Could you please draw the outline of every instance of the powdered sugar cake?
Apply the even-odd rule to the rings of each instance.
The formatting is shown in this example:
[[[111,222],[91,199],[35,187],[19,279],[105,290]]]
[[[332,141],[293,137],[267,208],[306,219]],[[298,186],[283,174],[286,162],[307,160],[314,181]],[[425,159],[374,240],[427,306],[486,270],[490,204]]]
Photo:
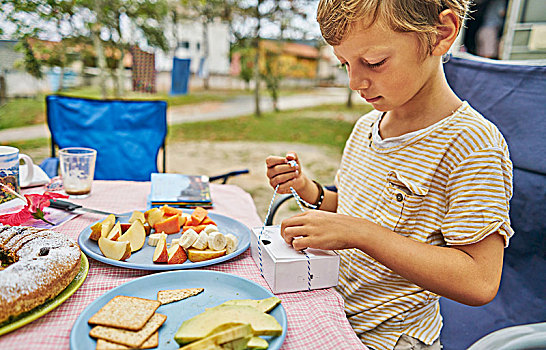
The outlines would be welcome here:
[[[0,271],[0,322],[4,322],[10,318],[32,309],[57,295],[68,286],[78,273],[80,266],[81,252],[77,244],[65,236],[50,230],[38,229],[31,227],[0,225],[0,260],[2,264]]]

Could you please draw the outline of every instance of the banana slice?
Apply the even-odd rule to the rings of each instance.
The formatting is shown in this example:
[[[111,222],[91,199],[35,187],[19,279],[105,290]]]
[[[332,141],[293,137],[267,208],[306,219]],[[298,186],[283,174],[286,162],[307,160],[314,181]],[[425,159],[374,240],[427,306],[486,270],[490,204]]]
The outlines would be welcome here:
[[[216,232],[212,232],[208,237],[208,247],[212,250],[218,251],[224,249],[226,245],[226,237],[221,233],[217,231]]]
[[[193,229],[189,229],[183,233],[179,240],[178,244],[184,248],[185,249],[187,249],[193,245],[197,240],[199,235]]]
[[[227,234],[226,236],[225,234],[226,242],[226,254],[229,254],[233,252],[237,249],[238,241],[237,237],[232,234]]]
[[[198,236],[198,237],[194,243],[192,244],[192,248],[193,247],[200,250],[206,249],[208,245],[208,235],[206,232],[202,231],[201,231]]]
[[[179,239],[173,239],[170,243],[171,247],[172,246],[179,244],[179,242],[181,238],[177,238]]]
[[[148,237],[148,245],[153,246],[157,246],[157,245],[159,241],[163,236],[166,240],[167,234],[161,233],[153,233],[155,234],[150,234]]]
[[[203,229],[206,233],[210,235],[213,232],[217,232],[219,231],[217,226],[215,225],[209,224],[211,225],[208,225]]]

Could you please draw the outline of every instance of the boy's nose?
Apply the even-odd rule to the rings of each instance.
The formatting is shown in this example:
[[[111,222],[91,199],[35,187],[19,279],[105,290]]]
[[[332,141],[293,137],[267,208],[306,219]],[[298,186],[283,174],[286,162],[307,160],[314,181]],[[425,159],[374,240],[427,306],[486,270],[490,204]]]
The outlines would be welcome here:
[[[358,69],[352,69],[348,72],[349,76],[349,85],[350,89],[354,90],[354,91],[367,89],[371,86],[371,82],[368,77],[365,76],[363,71]]]

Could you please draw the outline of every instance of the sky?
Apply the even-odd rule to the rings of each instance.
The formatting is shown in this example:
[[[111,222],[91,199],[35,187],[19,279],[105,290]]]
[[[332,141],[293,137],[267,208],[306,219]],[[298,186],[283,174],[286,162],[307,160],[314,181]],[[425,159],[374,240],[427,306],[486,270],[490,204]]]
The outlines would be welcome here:
[[[288,32],[286,34],[287,37],[293,39],[314,39],[320,37],[320,29],[315,19],[316,17],[316,9],[318,4],[318,0],[299,0],[304,3],[304,10],[307,16],[307,20],[299,20],[295,23],[297,28],[301,29],[306,33],[303,38],[301,32],[292,33]],[[262,37],[271,38],[275,38],[279,36],[279,29],[277,25],[264,23],[261,33]],[[2,15],[2,11],[0,11],[0,25],[4,30],[4,35],[0,37],[0,39],[10,39],[15,29],[15,26],[5,20]],[[46,40],[57,41],[61,38],[55,35],[55,28],[51,25],[51,30],[47,31],[40,35],[40,39]],[[241,24],[248,27],[248,32],[251,32],[254,24],[251,20]],[[28,20],[32,22],[37,20],[28,15]],[[244,26],[243,28],[236,28],[245,30]],[[248,0],[240,0],[243,1],[250,1]]]

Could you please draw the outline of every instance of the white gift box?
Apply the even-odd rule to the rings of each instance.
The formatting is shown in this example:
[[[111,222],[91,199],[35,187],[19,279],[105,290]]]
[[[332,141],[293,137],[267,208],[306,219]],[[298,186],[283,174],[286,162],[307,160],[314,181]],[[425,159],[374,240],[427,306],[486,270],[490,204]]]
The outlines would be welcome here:
[[[320,250],[308,248],[303,252],[296,251],[281,238],[280,231],[280,226],[266,226],[262,231],[262,227],[253,228],[251,238],[251,254],[256,264],[274,293],[280,293],[302,291],[332,287],[337,285],[338,279],[340,259],[338,254],[333,251]],[[259,236],[261,240],[259,247],[258,242]]]

